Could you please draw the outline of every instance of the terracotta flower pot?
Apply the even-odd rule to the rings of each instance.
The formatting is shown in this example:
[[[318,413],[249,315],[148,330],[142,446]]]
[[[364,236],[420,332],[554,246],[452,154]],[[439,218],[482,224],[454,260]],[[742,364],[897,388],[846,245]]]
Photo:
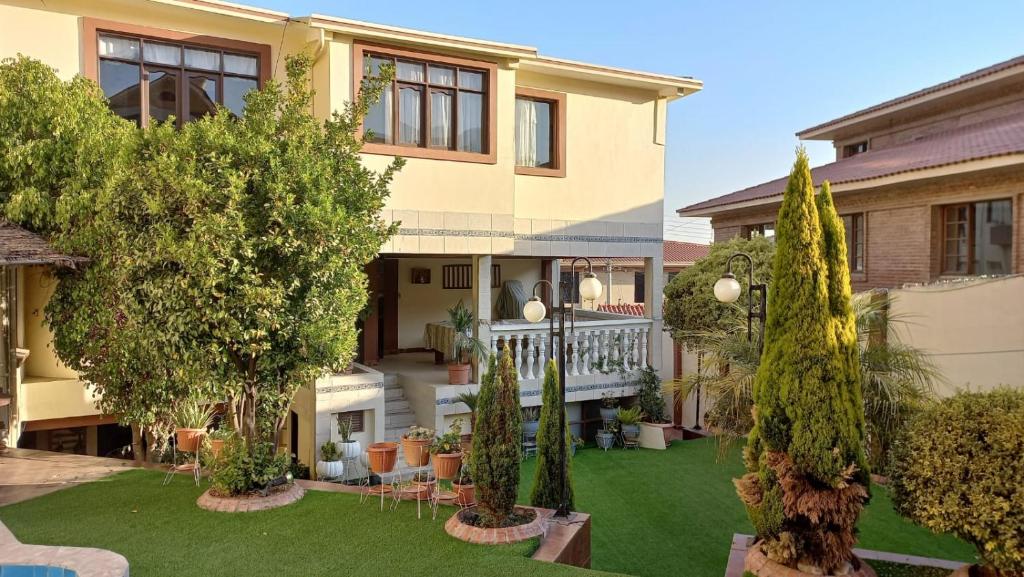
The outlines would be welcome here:
[[[447,454],[437,454],[433,456],[433,466],[436,479],[444,479],[449,480],[454,479],[458,476],[462,460],[462,452]]]
[[[475,486],[472,484],[464,485],[453,483],[453,489],[456,493],[455,504],[462,506],[471,506],[475,504]]]
[[[211,454],[214,459],[218,458],[223,448],[225,441],[222,439],[214,439],[210,441],[211,446],[210,449]]]
[[[393,442],[378,442],[370,445],[367,450],[369,455],[370,467],[374,473],[388,473],[393,470],[397,459],[397,454],[398,444]]]
[[[187,452],[197,452],[201,440],[206,431],[205,429],[178,428],[175,430],[177,450]]]
[[[750,545],[744,560],[744,571],[760,577],[820,577],[815,574],[806,572],[778,563],[767,558],[761,547],[761,541]],[[859,558],[853,557],[852,562],[853,566],[844,577],[877,577],[875,571]]]
[[[471,365],[469,364],[464,364],[448,363],[449,384],[456,385],[463,385],[468,384],[470,379]]]
[[[430,459],[429,445],[431,444],[431,439],[409,439],[403,435],[401,442],[406,463],[411,467],[418,467],[426,465]]]

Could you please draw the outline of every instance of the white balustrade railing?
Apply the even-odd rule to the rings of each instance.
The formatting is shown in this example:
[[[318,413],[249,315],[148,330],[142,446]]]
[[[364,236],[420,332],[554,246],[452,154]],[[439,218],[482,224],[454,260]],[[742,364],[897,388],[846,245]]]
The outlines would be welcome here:
[[[565,348],[567,380],[571,382],[576,377],[637,371],[649,365],[648,352],[651,347],[651,319],[578,310],[575,330],[571,331],[568,321],[565,331],[565,343],[558,343],[557,328],[552,347],[549,320],[536,323],[504,321],[490,325],[490,349],[495,355],[507,345],[520,380],[542,379],[545,365],[552,356],[557,357],[558,346]]]

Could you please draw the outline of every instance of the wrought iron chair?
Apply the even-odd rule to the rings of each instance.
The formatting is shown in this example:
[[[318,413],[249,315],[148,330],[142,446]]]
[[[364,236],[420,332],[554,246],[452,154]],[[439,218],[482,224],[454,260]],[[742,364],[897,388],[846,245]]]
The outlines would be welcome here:
[[[532,455],[533,456],[537,456],[537,432],[535,431],[531,432],[523,431],[522,450],[522,457],[524,460]]]

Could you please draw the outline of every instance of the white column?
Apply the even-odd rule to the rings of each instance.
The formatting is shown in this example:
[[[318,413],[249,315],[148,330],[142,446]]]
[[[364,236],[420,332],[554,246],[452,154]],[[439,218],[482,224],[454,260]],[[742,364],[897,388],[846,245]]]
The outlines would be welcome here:
[[[491,279],[492,256],[488,255],[474,255],[472,259],[473,269],[473,310],[476,320],[473,333],[475,337],[486,343],[491,344],[490,324],[492,319]],[[480,378],[486,370],[488,359],[478,359],[474,373],[474,382],[480,382]]]
[[[644,258],[645,288],[645,316],[653,321],[649,334],[652,342],[659,342],[663,329],[663,302],[664,270],[662,249],[659,245],[655,256]],[[671,378],[671,367],[667,373],[663,370],[662,359],[662,350],[660,346],[647,346],[647,361],[662,379]]]

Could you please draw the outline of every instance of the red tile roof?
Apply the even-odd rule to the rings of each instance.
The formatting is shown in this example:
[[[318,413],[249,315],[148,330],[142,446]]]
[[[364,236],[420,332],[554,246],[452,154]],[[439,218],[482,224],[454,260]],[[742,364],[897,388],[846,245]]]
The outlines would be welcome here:
[[[970,161],[1014,154],[1024,153],[1024,113],[987,121],[928,136],[906,144],[863,153],[812,169],[813,180],[816,186],[826,179],[834,184],[850,183]],[[771,181],[679,209],[680,214],[699,215],[701,210],[737,203],[759,200],[781,195],[789,177],[782,177]]]
[[[830,126],[846,122],[855,118],[892,107],[956,86],[996,74],[1008,69],[1024,65],[1024,56],[1020,56],[965,74],[950,80],[869,107],[800,131],[797,136],[803,138],[802,135],[819,131]]]
[[[644,307],[643,303],[629,303],[625,304],[598,304],[598,311],[632,316],[643,317],[644,315]]]
[[[688,266],[706,256],[710,249],[710,245],[678,241],[663,241],[663,254],[664,266]],[[635,257],[610,257],[606,259],[598,258],[592,259],[596,263],[608,260],[621,266],[643,266],[643,259]]]

